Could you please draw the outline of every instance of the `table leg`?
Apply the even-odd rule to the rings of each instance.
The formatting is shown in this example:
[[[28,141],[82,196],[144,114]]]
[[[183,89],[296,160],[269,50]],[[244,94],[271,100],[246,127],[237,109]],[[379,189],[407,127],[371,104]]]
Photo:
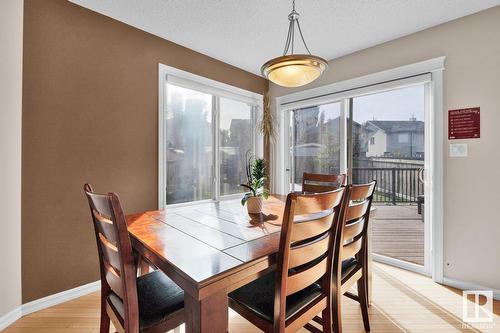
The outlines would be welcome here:
[[[228,303],[227,292],[226,290],[222,290],[201,300],[197,300],[185,292],[186,333],[228,333]]]

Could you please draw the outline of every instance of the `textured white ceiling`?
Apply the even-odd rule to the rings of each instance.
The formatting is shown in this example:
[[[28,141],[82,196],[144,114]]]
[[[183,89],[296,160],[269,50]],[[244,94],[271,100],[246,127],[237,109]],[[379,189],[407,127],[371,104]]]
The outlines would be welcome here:
[[[171,41],[256,74],[260,74],[260,67],[265,61],[282,54],[288,26],[287,16],[291,9],[291,0],[70,0],[75,3]],[[328,59],[332,59],[443,23],[447,21],[480,11],[500,4],[500,0],[296,0],[296,9],[301,15],[300,20],[305,39],[312,53]]]

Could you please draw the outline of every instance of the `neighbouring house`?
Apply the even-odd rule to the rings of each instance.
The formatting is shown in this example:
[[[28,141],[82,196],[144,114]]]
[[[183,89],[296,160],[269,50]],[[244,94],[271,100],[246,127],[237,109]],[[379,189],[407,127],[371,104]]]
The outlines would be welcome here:
[[[366,157],[378,157],[419,158],[423,157],[424,151],[424,122],[412,118],[407,121],[369,121],[365,123],[364,128],[367,138],[367,148]]]

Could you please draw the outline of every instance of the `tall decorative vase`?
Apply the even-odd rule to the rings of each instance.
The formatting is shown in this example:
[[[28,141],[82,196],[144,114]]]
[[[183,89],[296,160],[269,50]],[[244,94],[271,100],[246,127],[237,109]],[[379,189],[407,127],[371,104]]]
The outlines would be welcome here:
[[[247,210],[249,214],[260,214],[262,210],[263,200],[263,198],[261,197],[249,197],[247,203]]]

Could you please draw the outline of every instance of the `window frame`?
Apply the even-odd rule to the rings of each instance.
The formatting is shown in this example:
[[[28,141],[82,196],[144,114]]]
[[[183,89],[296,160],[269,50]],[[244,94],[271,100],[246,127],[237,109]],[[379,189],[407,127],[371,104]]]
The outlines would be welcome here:
[[[220,148],[220,98],[225,98],[248,104],[252,106],[252,113],[251,117],[253,130],[252,135],[253,154],[260,157],[263,155],[263,140],[262,136],[256,129],[257,120],[260,119],[263,108],[263,95],[252,92],[217,81],[169,66],[159,63],[158,70],[158,209],[165,209],[166,207],[187,206],[194,204],[239,198],[245,192],[221,196],[220,193]],[[212,171],[212,198],[208,199],[181,203],[171,204],[166,204],[166,175],[167,173],[165,144],[166,134],[167,87],[167,83],[212,95],[212,139],[213,153],[212,158],[213,162]]]

